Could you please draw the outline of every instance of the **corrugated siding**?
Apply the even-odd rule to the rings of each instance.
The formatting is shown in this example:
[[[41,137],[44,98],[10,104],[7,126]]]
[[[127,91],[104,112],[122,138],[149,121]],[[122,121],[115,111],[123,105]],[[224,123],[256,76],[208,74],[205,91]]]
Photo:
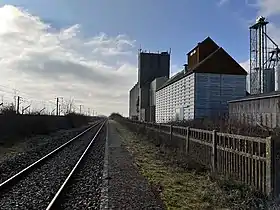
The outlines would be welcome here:
[[[157,78],[154,80],[153,81],[150,85],[150,106],[155,106],[156,104],[156,90],[165,83],[168,79],[167,77],[159,77],[161,78]]]
[[[261,125],[266,126],[271,128],[280,127],[280,97],[271,97],[273,98],[252,99],[252,100],[236,102],[231,102],[229,105],[229,115],[231,119],[234,119],[239,121],[242,123],[254,125]]]
[[[156,91],[156,80],[154,80],[150,85],[150,106],[154,106],[156,101],[155,95]]]
[[[246,92],[246,76],[240,75],[230,75],[218,74],[200,73],[196,73],[195,76],[195,118],[216,116],[220,113],[228,113],[228,101],[236,99],[245,96]]]
[[[194,119],[195,97],[195,74],[192,74],[184,78],[186,86],[185,97],[185,103],[183,107],[182,106],[183,111],[183,115],[185,120],[187,120]]]
[[[184,119],[193,119],[194,115],[194,74],[190,74],[192,75],[187,76],[156,92],[156,122],[161,123],[170,121],[175,120],[176,116],[176,110],[180,109],[184,111],[179,115],[183,115]]]
[[[130,90],[129,97],[129,117],[131,117],[138,116],[137,109],[137,105],[136,105],[139,94],[139,87],[140,86],[136,85]]]

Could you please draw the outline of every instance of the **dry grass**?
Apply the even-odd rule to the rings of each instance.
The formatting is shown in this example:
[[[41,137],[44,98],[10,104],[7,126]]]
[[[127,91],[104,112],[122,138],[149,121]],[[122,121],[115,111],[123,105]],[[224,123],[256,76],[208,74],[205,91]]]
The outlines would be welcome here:
[[[213,180],[208,172],[202,169],[196,162],[189,158],[187,161],[188,163],[181,164],[177,156],[171,151],[165,150],[161,147],[157,147],[150,141],[146,141],[145,137],[134,134],[118,123],[115,123],[118,131],[123,138],[123,142],[135,158],[135,162],[143,175],[148,179],[151,184],[153,191],[161,197],[168,209],[261,209],[261,205],[265,201],[258,195],[254,194],[254,192],[244,186],[235,184],[227,179],[221,180]],[[188,167],[182,167],[182,165],[188,165]]]

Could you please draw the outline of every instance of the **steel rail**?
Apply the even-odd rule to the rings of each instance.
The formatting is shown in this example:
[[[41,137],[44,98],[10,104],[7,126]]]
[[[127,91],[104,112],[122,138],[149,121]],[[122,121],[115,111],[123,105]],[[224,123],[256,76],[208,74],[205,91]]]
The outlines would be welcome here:
[[[38,160],[31,164],[14,175],[6,180],[4,182],[0,183],[0,191],[9,184],[17,179],[25,173],[32,169],[33,168],[41,163],[52,155],[60,150],[87,132],[101,123],[103,120],[97,122],[82,132],[68,141],[52,151]]]
[[[101,130],[105,124],[107,120],[106,120],[101,126],[86,148],[83,153],[80,157],[66,179],[59,189],[55,195],[52,200],[47,207],[46,210],[51,210],[52,208],[55,209],[55,205],[57,204],[59,196],[61,195],[63,190],[72,176],[86,154],[94,141],[99,134]]]

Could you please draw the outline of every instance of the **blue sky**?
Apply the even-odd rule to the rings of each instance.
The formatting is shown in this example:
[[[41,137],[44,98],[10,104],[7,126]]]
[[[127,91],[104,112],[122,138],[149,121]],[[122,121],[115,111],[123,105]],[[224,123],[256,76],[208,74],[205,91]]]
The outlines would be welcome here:
[[[8,87],[8,91],[0,89],[0,97],[13,99],[13,94],[7,96],[7,91],[12,92],[10,86],[19,90],[22,97],[26,92],[25,100],[29,102],[35,98],[44,101],[53,101],[55,97],[74,98],[76,103],[94,109],[99,113],[108,114],[115,111],[126,114],[128,109],[128,92],[137,80],[137,49],[141,46],[143,50],[160,51],[172,49],[171,61],[172,65],[172,73],[182,69],[183,64],[186,63],[186,53],[198,43],[208,36],[214,40],[247,69],[249,56],[249,26],[254,23],[257,16],[262,15],[268,18],[270,22],[268,26],[268,34],[280,44],[280,0],[178,0],[174,1],[166,0],[69,0],[1,0],[0,5],[0,67],[1,71],[0,84]]]
[[[139,1],[125,0],[112,1],[112,0],[40,0],[3,0],[0,4],[11,4],[22,7],[31,13],[40,17],[54,26],[58,28],[80,23],[83,29],[84,36],[93,36],[100,32],[104,32],[110,35],[125,34],[136,40],[136,45],[151,51],[164,50],[172,48],[172,63],[181,66],[185,61],[185,54],[190,49],[198,42],[209,36],[213,38],[219,45],[223,47],[236,59],[240,62],[242,62],[248,59],[249,40],[248,37],[249,32],[248,27],[249,20],[254,20],[257,14],[257,9],[250,6],[244,1],[222,1],[225,3],[220,5],[218,0],[179,0],[175,1],[161,0],[143,0]]]

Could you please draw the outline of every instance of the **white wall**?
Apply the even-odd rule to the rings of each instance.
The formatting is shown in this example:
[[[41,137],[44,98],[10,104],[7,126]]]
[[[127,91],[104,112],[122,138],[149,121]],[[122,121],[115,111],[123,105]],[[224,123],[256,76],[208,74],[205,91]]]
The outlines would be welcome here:
[[[184,111],[180,111],[180,115],[184,115],[179,117],[180,119],[184,118],[185,119],[194,119],[194,94],[195,78],[194,74],[191,74],[178,81],[177,81],[170,85],[156,92],[156,123],[162,123],[174,120],[176,113],[176,109],[180,108],[180,109]]]
[[[156,122],[163,123],[174,120],[177,112],[177,119],[182,120],[180,119],[188,120],[196,118],[216,116],[220,113],[228,113],[228,101],[244,97],[246,94],[246,76],[240,75],[210,74],[211,73],[194,73],[156,92]]]
[[[138,116],[137,107],[137,100],[139,96],[139,87],[138,83],[130,90],[129,95],[129,117],[131,117],[131,118],[135,116]]]
[[[151,82],[150,87],[150,106],[155,106],[156,104],[156,90],[165,83],[168,79],[167,77],[158,77],[160,78],[156,78]]]

